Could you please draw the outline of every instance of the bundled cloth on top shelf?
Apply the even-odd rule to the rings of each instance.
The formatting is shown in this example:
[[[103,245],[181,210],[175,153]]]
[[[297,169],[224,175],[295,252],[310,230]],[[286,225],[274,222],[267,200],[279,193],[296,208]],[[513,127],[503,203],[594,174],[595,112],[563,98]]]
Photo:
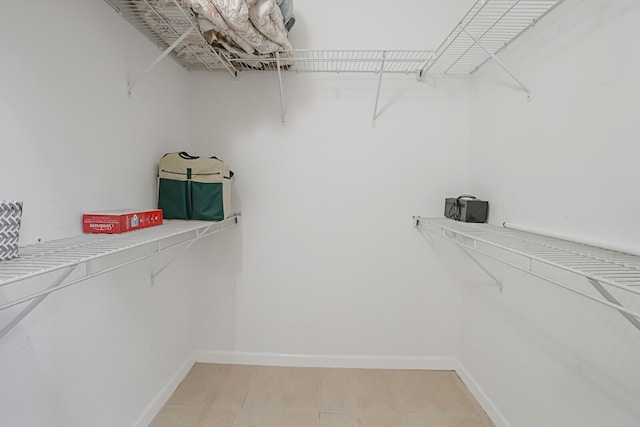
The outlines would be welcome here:
[[[293,0],[276,0],[276,4],[277,3],[281,11],[285,25],[286,30],[289,32],[295,23],[295,16],[293,12]]]
[[[292,0],[146,0],[139,3],[144,18],[148,26],[166,42],[176,39],[176,33],[183,33],[190,28],[190,20],[185,18],[185,12],[190,11],[189,16],[194,14],[201,34],[192,34],[185,39],[186,46],[180,47],[175,51],[177,56],[191,63],[198,63],[198,53],[214,48],[218,52],[223,51],[226,57],[245,66],[259,69],[272,64],[275,52],[290,51],[292,47],[288,39],[287,23],[291,27],[295,21],[293,15]],[[281,56],[285,58],[290,55],[285,52]],[[286,11],[287,16],[283,17],[282,9]]]
[[[261,55],[273,53],[280,50],[291,50],[281,11],[274,0],[183,0],[184,4],[191,8],[196,14],[201,31],[207,41],[214,47],[219,46],[233,53],[240,55]]]

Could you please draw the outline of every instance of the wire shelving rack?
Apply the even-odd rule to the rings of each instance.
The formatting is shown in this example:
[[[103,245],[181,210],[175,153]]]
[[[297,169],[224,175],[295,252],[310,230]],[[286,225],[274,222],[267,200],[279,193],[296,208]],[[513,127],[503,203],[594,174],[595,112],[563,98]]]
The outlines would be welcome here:
[[[437,49],[432,59],[424,68],[424,72],[468,74],[472,73],[497,54],[548,13],[565,0],[478,0]]]
[[[23,282],[42,276],[56,274],[55,278],[42,290],[28,293],[0,302],[0,312],[22,305],[28,304],[0,330],[0,340],[23,318],[51,293],[79,284],[87,280],[154,256],[170,249],[181,249],[177,254],[151,274],[151,282],[180,255],[201,238],[222,231],[238,224],[241,215],[237,214],[220,222],[170,220],[161,225],[120,234],[85,234],[75,237],[27,246],[19,249],[19,258],[8,261],[0,262],[0,291],[11,288],[7,294],[13,295],[28,287],[20,286]],[[115,263],[106,263],[100,262],[122,253]]]
[[[443,218],[425,218],[416,216],[413,223],[418,229],[437,234],[458,245],[461,249],[502,287],[502,281],[495,276],[471,254],[475,253],[518,269],[581,296],[616,310],[640,331],[640,312],[627,308],[622,300],[636,307],[640,301],[640,256],[625,253],[527,232],[485,224],[471,224]],[[591,293],[560,281],[544,267],[551,267],[586,278],[591,287],[597,292]]]
[[[166,56],[170,56],[187,69],[225,70],[237,79],[241,71],[277,71],[281,98],[282,122],[285,123],[284,101],[281,75],[282,71],[352,73],[374,73],[380,75],[373,116],[374,125],[378,113],[377,108],[383,74],[394,73],[415,74],[419,81],[427,74],[471,74],[492,58],[529,96],[530,90],[496,55],[529,28],[565,0],[477,0],[465,15],[436,50],[317,50],[303,49],[285,50],[258,56],[231,52],[209,45],[199,30],[198,23],[193,11],[182,6],[178,0],[104,0],[164,52],[139,76],[128,83],[129,94],[140,79]]]

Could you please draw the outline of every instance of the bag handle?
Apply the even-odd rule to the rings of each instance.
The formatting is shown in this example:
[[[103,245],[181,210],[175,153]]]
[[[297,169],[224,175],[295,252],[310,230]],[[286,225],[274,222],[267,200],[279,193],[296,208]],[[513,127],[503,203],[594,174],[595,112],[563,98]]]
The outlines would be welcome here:
[[[456,199],[455,204],[451,205],[449,212],[449,213],[452,217],[452,219],[459,221],[461,216],[461,211],[462,205],[461,207],[460,200],[462,199],[466,199],[479,200],[475,196],[468,194],[460,194]]]
[[[184,151],[182,152],[176,153],[182,158],[188,160],[193,160],[201,158],[198,156],[193,156]],[[210,159],[214,159],[219,161],[223,163],[224,162],[217,157],[211,155]],[[230,172],[229,179],[233,177],[235,172],[231,171]]]
[[[183,152],[179,152],[178,154],[181,158],[190,160],[194,159],[198,159],[201,157],[197,156],[193,156],[184,151]],[[211,156],[210,159],[213,159],[218,160],[222,162],[219,158],[215,156]]]

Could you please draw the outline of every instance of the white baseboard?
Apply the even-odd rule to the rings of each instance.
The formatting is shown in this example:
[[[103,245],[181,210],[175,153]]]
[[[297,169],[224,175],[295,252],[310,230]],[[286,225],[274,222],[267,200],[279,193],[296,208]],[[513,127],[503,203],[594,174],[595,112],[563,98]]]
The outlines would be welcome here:
[[[396,356],[381,356],[377,357],[356,355],[314,355],[245,352],[223,351],[195,351],[195,361],[203,363],[245,364],[250,365],[275,366],[304,367],[347,368],[390,369],[451,370],[455,370],[459,363],[455,357],[418,357]]]
[[[455,370],[458,375],[481,406],[495,425],[495,427],[511,427],[511,425],[495,404],[489,397],[484,390],[479,384],[461,363],[457,360],[458,366]]]
[[[156,395],[142,412],[138,419],[133,423],[132,427],[148,427],[152,420],[159,412],[186,376],[196,361],[193,353],[191,354],[180,367],[176,373]]]

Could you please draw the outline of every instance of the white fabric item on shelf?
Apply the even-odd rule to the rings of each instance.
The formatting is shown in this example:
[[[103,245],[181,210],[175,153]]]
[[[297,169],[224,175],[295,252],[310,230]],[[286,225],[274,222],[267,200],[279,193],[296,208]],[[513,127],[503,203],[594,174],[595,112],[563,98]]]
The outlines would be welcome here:
[[[183,4],[189,7],[196,13],[201,30],[206,39],[213,45],[223,47],[231,52],[243,55],[267,55],[278,51],[291,49],[281,11],[274,0],[183,0]]]

